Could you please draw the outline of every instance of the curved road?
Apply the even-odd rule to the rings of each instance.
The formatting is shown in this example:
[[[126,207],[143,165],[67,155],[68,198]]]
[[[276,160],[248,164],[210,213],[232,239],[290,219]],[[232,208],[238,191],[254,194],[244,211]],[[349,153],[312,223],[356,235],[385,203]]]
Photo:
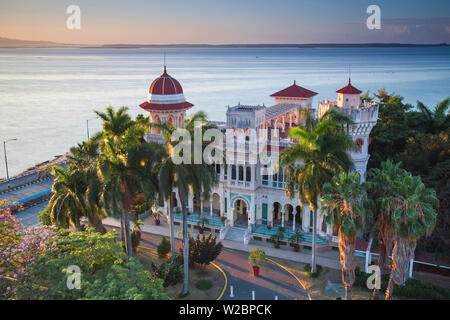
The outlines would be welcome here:
[[[269,261],[261,268],[259,277],[252,276],[251,268],[248,262],[248,253],[241,251],[231,249],[223,248],[221,253],[214,262],[225,272],[228,281],[226,290],[221,300],[252,300],[253,296],[252,292],[254,290],[255,300],[272,300],[276,299],[283,300],[308,300],[308,295],[298,282],[290,273]],[[145,233],[142,233],[142,242],[146,245],[155,248],[160,241],[162,236]],[[176,239],[176,250],[180,250],[180,240]],[[231,285],[233,288],[233,296],[231,296]]]

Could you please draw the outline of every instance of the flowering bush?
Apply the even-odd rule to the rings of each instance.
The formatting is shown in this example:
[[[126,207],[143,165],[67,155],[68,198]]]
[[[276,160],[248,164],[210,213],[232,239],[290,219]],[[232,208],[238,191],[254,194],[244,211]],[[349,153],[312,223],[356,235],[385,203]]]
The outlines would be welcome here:
[[[15,296],[16,292],[17,283],[26,279],[26,272],[30,266],[39,256],[44,255],[46,251],[56,245],[55,241],[57,237],[55,227],[32,227],[22,230],[21,226],[16,221],[15,217],[11,215],[4,215],[0,222],[0,277],[2,280],[0,287],[0,294],[7,298],[11,298]]]
[[[137,261],[128,259],[120,243],[116,242],[117,234],[110,232],[102,235],[96,232],[91,227],[85,231],[79,232],[70,232],[66,229],[57,231],[55,240],[51,237],[46,242],[47,250],[40,252],[18,279],[15,293],[17,298],[22,299],[166,299],[162,286],[162,281],[152,276],[149,272],[144,270],[141,264]],[[70,289],[67,285],[68,277],[72,274],[67,272],[68,267],[74,265],[80,267],[81,289]]]
[[[6,204],[2,202],[2,207],[0,215],[0,298],[15,299],[166,299],[161,280],[152,275],[135,259],[128,260],[126,255],[120,243],[116,242],[117,234],[109,232],[103,235],[96,232],[91,228],[81,232],[72,232],[52,226],[44,226],[23,228],[11,213]],[[68,289],[67,282],[69,275],[66,270],[72,265],[79,266],[81,274],[81,289]]]
[[[10,296],[11,292],[11,287],[10,282],[5,279],[5,275],[9,275],[9,271],[14,270],[13,266],[14,254],[16,247],[20,241],[19,225],[14,216],[12,216],[9,208],[6,202],[2,200],[0,203],[0,296]]]

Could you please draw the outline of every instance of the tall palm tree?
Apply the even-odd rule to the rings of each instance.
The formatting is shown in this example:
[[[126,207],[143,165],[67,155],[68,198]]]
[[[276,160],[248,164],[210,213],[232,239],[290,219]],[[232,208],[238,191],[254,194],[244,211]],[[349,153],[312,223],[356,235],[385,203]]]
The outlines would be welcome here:
[[[178,145],[179,141],[173,141],[172,136],[176,128],[167,124],[152,124],[149,126],[159,129],[165,141],[165,149],[159,172],[160,191],[163,198],[169,199],[169,210],[172,250],[174,247],[173,218],[172,193],[176,188],[180,201],[183,219],[183,233],[184,277],[183,295],[188,293],[189,265],[189,241],[186,205],[188,201],[188,195],[191,193],[198,198],[202,197],[209,197],[212,186],[216,183],[216,174],[213,166],[202,162],[201,164],[194,164],[194,152],[195,152],[193,140],[189,141],[185,141],[191,148],[191,158],[189,163],[174,164],[172,156],[174,148]],[[194,137],[194,130],[199,128],[203,134],[208,129],[216,127],[208,122],[205,112],[197,112],[189,118],[185,120],[184,127],[189,133],[192,140]],[[206,143],[202,143],[202,154]]]
[[[80,230],[81,225],[80,222],[81,218],[86,215],[86,212],[84,204],[84,197],[85,187],[83,177],[80,171],[74,171],[57,166],[53,167],[54,182],[52,188],[53,194],[49,201],[49,207],[50,217],[53,223],[61,227],[66,228],[70,226],[74,227],[76,230]]]
[[[171,260],[174,261],[175,257],[174,229],[173,202],[173,193],[176,188],[175,180],[176,172],[176,167],[172,160],[171,155],[171,150],[173,150],[172,139],[172,133],[174,128],[164,123],[160,125],[160,129],[165,139],[165,144],[163,148],[161,163],[159,170],[159,183],[160,193],[163,199],[168,199],[169,203],[169,221],[170,225],[169,228],[171,248]]]
[[[55,179],[53,187],[53,196],[50,202],[49,207],[53,220],[57,225],[65,227],[72,225],[78,228],[80,225],[80,217],[87,217],[90,226],[94,226],[97,232],[104,233],[105,229],[102,223],[103,213],[101,203],[101,195],[102,185],[99,178],[96,173],[96,159],[98,155],[98,142],[94,140],[81,143],[70,149],[68,168],[56,167],[52,168]]]
[[[351,289],[355,279],[355,268],[356,264],[355,249],[355,241],[357,233],[362,230],[366,220],[370,218],[370,213],[361,205],[366,198],[366,193],[363,187],[359,183],[359,175],[357,172],[349,173],[341,172],[339,175],[332,178],[331,183],[325,183],[322,192],[322,200],[323,204],[321,211],[326,214],[326,222],[332,224],[339,228],[339,242],[340,262],[342,266],[342,281],[345,287],[345,298],[351,301]]]
[[[127,108],[123,107],[116,111],[109,106],[106,113],[96,111],[100,118],[104,119],[102,139],[100,145],[100,154],[97,161],[97,166],[98,173],[104,185],[104,193],[103,198],[105,205],[110,214],[116,214],[121,211],[121,224],[124,231],[125,245],[128,256],[132,257],[132,250],[130,224],[130,214],[134,196],[139,193],[145,193],[148,202],[153,201],[157,188],[154,175],[155,157],[159,154],[154,152],[157,145],[144,141],[145,126],[139,123],[134,123],[126,112]]]
[[[88,214],[87,217],[90,225],[94,226],[97,232],[103,233],[106,231],[102,224],[102,220],[104,217],[102,203],[102,195],[103,185],[98,175],[96,165],[97,165],[98,151],[99,145],[98,138],[93,138],[85,142],[83,142],[75,147],[70,148],[71,155],[69,156],[70,164],[70,169],[79,171],[83,176],[85,188],[85,199],[84,203]]]
[[[313,232],[312,255],[312,271],[315,272],[316,266],[316,250],[317,216],[318,203],[320,195],[321,189],[324,183],[331,181],[332,177],[342,171],[348,171],[354,166],[347,152],[345,152],[355,147],[351,138],[344,133],[345,123],[349,121],[346,117],[345,122],[340,123],[324,116],[320,121],[315,121],[310,114],[309,110],[301,109],[304,119],[305,124],[295,128],[291,128],[288,133],[289,137],[295,140],[298,143],[282,151],[280,159],[280,164],[286,168],[287,180],[285,187],[287,196],[292,199],[296,192],[302,208],[304,204],[308,204],[313,212]]]
[[[368,173],[368,179],[366,183],[369,197],[371,201],[369,201],[375,220],[377,229],[379,249],[378,266],[382,271],[389,263],[389,258],[392,254],[394,238],[394,230],[392,226],[390,213],[388,204],[385,199],[389,198],[400,186],[403,177],[407,175],[407,171],[400,167],[401,163],[394,163],[390,159],[381,163],[381,168],[372,168]],[[378,299],[379,291],[376,287],[373,290],[372,300]]]
[[[391,267],[391,273],[386,293],[386,300],[391,299],[394,286],[394,284],[400,285],[404,284],[408,277],[408,272],[410,264],[410,260],[414,258],[414,253],[418,239],[424,235],[429,236],[433,229],[436,223],[437,212],[435,210],[439,205],[435,190],[431,188],[426,188],[419,176],[413,176],[410,174],[401,177],[401,182],[398,186],[396,192],[384,199],[392,224],[395,234],[395,240],[392,255],[393,263]]]
[[[435,134],[440,132],[446,129],[450,126],[450,115],[448,111],[450,107],[450,98],[446,98],[437,104],[433,111],[422,103],[423,102],[417,101],[417,107],[421,114],[421,125],[423,130],[427,133]]]

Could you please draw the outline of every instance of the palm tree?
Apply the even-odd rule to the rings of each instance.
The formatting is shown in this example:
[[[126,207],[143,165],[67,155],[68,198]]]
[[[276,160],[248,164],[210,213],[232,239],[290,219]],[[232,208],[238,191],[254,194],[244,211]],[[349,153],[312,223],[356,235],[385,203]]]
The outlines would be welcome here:
[[[173,149],[172,134],[175,129],[175,127],[166,123],[150,123],[149,128],[157,128],[165,140],[164,146],[161,146],[161,161],[158,168],[159,172],[158,176],[159,192],[162,199],[169,199],[169,228],[171,248],[171,260],[174,261],[175,257],[174,227],[173,206],[173,193],[176,188],[175,182],[176,166],[173,162],[171,156],[171,152]]]
[[[155,163],[159,153],[155,151],[158,146],[152,143],[147,143],[143,138],[146,129],[143,124],[133,122],[126,112],[127,108],[123,107],[116,112],[109,106],[106,113],[95,111],[104,121],[102,138],[100,146],[100,154],[97,161],[97,166],[98,173],[104,185],[103,200],[105,204],[105,208],[109,209],[110,214],[116,214],[121,211],[122,227],[124,231],[125,245],[128,256],[132,257],[132,248],[129,216],[133,202],[133,197],[139,193],[143,193],[147,196],[147,201],[153,201],[157,188],[155,181],[154,170]]]
[[[357,172],[349,173],[341,172],[339,175],[332,178],[331,183],[325,183],[322,192],[322,199],[323,205],[321,211],[326,213],[327,222],[339,228],[339,242],[340,262],[342,266],[342,281],[345,287],[345,298],[351,301],[351,289],[355,279],[355,267],[356,263],[355,252],[355,241],[357,233],[362,230],[366,220],[370,217],[370,213],[363,208],[362,203],[366,198],[366,193],[363,187],[359,185],[359,175]]]
[[[52,168],[55,179],[53,187],[53,194],[52,199],[49,204],[49,209],[53,218],[53,222],[60,226],[65,227],[70,225],[80,228],[80,220],[83,216],[87,218],[90,226],[93,226],[97,232],[104,233],[105,229],[102,223],[103,214],[101,196],[102,185],[99,178],[96,173],[96,162],[98,143],[92,139],[87,142],[84,142],[70,149],[71,153],[68,158],[69,162],[67,170],[57,166]]]
[[[82,173],[85,186],[84,204],[86,208],[89,224],[94,226],[97,232],[103,233],[106,231],[102,224],[102,220],[104,217],[102,203],[102,197],[103,185],[97,173],[96,163],[97,164],[99,142],[97,138],[91,138],[91,139],[76,146],[70,149],[71,154],[69,157],[71,170],[76,170]]]
[[[435,209],[440,205],[434,189],[426,187],[419,176],[413,176],[409,174],[402,177],[396,192],[384,199],[386,204],[388,213],[391,217],[392,226],[395,233],[395,238],[394,247],[392,253],[392,260],[391,273],[386,293],[386,300],[392,299],[394,284],[403,285],[407,279],[411,259],[414,259],[414,253],[418,239],[424,235],[429,236],[435,226],[437,214]]]
[[[419,109],[421,116],[421,126],[423,130],[427,133],[434,134],[441,132],[449,127],[450,123],[450,115],[448,111],[450,107],[450,98],[446,98],[436,105],[435,109],[431,110],[427,107],[421,102],[417,100],[417,108]]]
[[[172,126],[165,124],[155,124],[151,123],[149,127],[154,127],[159,129],[165,140],[165,150],[159,173],[160,191],[165,199],[169,198],[170,203],[169,207],[171,238],[172,248],[174,248],[173,243],[173,208],[171,199],[173,190],[176,188],[179,196],[183,219],[183,231],[188,230],[186,205],[188,200],[189,192],[200,199],[200,195],[208,198],[212,187],[216,181],[216,174],[213,166],[202,162],[201,164],[194,164],[194,144],[186,141],[191,149],[191,158],[189,163],[174,164],[172,156],[174,148],[178,145],[179,141],[172,141],[172,135],[176,129]],[[189,133],[192,139],[194,135],[195,126],[201,125],[198,128],[203,132],[215,126],[207,122],[207,118],[205,112],[197,112],[189,118],[185,120],[184,127]],[[189,264],[189,236],[188,232],[183,232],[184,279],[183,294],[188,294]],[[205,146],[205,143],[203,143],[201,152]]]
[[[70,226],[74,227],[76,230],[80,230],[81,225],[80,222],[81,218],[86,215],[84,204],[84,194],[85,188],[83,176],[79,171],[73,171],[57,166],[53,167],[54,182],[52,188],[53,193],[48,205],[49,209],[50,217],[53,223],[61,227],[66,228]]]
[[[407,174],[406,170],[401,168],[401,163],[394,163],[390,160],[381,163],[381,168],[372,168],[368,173],[368,180],[366,184],[370,200],[369,203],[375,219],[377,229],[379,249],[378,266],[382,271],[389,263],[389,258],[392,254],[392,251],[394,239],[394,232],[391,221],[391,217],[389,213],[389,206],[385,199],[386,199],[395,193],[402,181],[402,178]],[[379,290],[375,287],[373,290],[372,300],[378,299]]]
[[[123,106],[116,111],[114,109],[111,105],[106,110],[106,112],[94,111],[103,121],[103,128],[102,135],[108,138],[112,138],[116,140],[124,134],[128,128],[132,127],[135,123],[130,117],[127,112],[128,111],[128,107]]]
[[[295,128],[291,128],[288,133],[289,137],[296,140],[297,144],[285,149],[282,153],[280,159],[280,164],[286,168],[287,179],[285,187],[287,197],[292,198],[297,192],[301,208],[304,203],[309,205],[313,212],[312,272],[316,271],[315,253],[316,249],[317,216],[318,202],[323,184],[330,181],[332,177],[342,171],[348,171],[354,166],[346,151],[354,148],[354,144],[351,138],[345,134],[343,129],[345,125],[327,118],[322,118],[321,121],[315,121],[311,116],[309,110],[300,109],[304,116],[305,124]]]

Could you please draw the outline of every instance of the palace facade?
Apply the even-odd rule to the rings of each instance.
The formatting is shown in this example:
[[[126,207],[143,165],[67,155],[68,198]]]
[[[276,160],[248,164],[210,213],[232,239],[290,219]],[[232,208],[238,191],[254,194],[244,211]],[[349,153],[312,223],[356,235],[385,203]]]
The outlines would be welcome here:
[[[360,100],[361,91],[354,87],[349,79],[347,85],[337,91],[337,99],[333,101],[325,100],[319,102],[316,109],[312,100],[317,93],[300,86],[294,81],[292,85],[271,95],[275,103],[269,107],[257,105],[238,105],[228,108],[226,114],[226,122],[214,122],[220,130],[245,134],[252,129],[257,133],[262,129],[267,129],[265,139],[254,142],[250,139],[245,139],[245,146],[236,146],[230,150],[225,148],[224,152],[233,152],[236,162],[216,165],[219,182],[214,188],[209,199],[197,199],[191,194],[187,206],[190,213],[201,213],[214,219],[226,216],[225,226],[221,230],[221,238],[227,237],[227,233],[236,240],[248,243],[250,239],[261,239],[277,226],[282,226],[292,232],[299,228],[306,236],[313,231],[313,214],[308,206],[300,207],[298,198],[288,199],[284,190],[285,172],[282,167],[273,172],[270,165],[262,164],[256,153],[252,151],[252,143],[264,143],[268,151],[273,147],[270,135],[276,136],[277,146],[280,151],[295,142],[286,135],[289,128],[296,126],[302,122],[299,110],[300,106],[309,109],[314,117],[320,117],[331,108],[335,108],[350,116],[354,123],[347,130],[359,149],[349,153],[361,178],[361,182],[365,181],[367,163],[370,156],[368,152],[369,136],[378,119],[378,104]],[[186,112],[194,105],[186,100],[180,83],[168,74],[165,66],[163,74],[152,82],[147,100],[139,106],[149,113],[149,121],[171,123],[177,127],[182,127]],[[322,216],[318,215],[317,230],[324,242],[333,238],[333,226],[326,224]],[[161,136],[155,131],[150,131],[146,139],[163,142]],[[180,203],[175,192],[174,199],[174,206]],[[168,202],[164,202],[164,212],[168,212]]]

